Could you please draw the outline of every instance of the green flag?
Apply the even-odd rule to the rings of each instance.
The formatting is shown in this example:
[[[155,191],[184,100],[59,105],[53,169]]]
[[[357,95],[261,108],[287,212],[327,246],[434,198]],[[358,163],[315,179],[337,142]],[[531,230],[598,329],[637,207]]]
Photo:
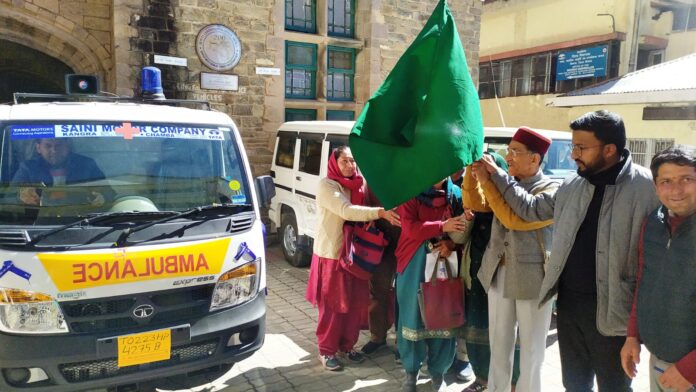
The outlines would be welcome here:
[[[464,51],[452,16],[445,0],[440,0],[421,32],[399,60],[384,82],[366,104],[349,137],[349,144],[360,169],[374,193],[386,208],[392,208],[412,198],[440,180],[476,160],[482,155],[483,139],[483,128],[477,91],[469,74]]]

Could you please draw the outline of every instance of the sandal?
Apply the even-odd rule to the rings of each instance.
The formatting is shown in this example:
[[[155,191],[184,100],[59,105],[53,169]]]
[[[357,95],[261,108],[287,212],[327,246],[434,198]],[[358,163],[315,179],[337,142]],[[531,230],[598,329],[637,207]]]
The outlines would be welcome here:
[[[478,382],[475,382],[469,386],[462,391],[463,392],[486,392],[488,391],[487,386]]]

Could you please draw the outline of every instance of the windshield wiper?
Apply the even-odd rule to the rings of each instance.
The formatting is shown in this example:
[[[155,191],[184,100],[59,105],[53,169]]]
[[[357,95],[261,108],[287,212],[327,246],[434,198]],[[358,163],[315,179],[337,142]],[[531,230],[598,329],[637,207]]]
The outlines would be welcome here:
[[[155,225],[175,220],[181,218],[186,218],[210,211],[225,210],[233,210],[230,212],[235,212],[238,210],[250,209],[252,204],[213,204],[204,206],[197,207],[190,210],[179,212],[158,220],[127,228],[121,233],[114,244],[116,247],[120,247],[124,246],[127,240],[133,233],[144,230]]]
[[[32,238],[30,240],[27,244],[29,246],[33,246],[48,237],[76,226],[89,225],[101,221],[119,217],[124,217],[135,216],[139,217],[148,216],[156,216],[178,214],[174,211],[159,211],[137,212],[129,212],[119,211],[117,212],[110,212],[102,213],[86,217],[82,217],[78,220],[39,234]]]

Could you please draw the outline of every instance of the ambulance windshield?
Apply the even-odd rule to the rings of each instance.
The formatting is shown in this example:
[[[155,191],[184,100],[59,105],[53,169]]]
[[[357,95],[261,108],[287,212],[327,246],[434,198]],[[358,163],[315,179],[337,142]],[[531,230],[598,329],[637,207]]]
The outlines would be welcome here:
[[[55,225],[73,221],[77,218],[107,212],[185,211],[195,207],[216,204],[250,204],[252,200],[245,170],[238,146],[229,127],[207,125],[105,123],[11,124],[4,126],[0,159],[0,225]]]

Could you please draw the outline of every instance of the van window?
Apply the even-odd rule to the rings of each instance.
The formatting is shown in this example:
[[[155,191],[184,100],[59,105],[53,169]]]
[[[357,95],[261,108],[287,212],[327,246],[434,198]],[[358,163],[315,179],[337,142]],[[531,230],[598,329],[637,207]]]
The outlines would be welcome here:
[[[328,134],[325,140],[329,141],[329,147],[327,157],[333,152],[333,150],[343,145],[348,145],[348,135],[346,135]]]
[[[546,164],[545,169],[555,176],[565,177],[571,174],[577,170],[577,165],[571,156],[572,146],[572,140],[554,140],[546,154],[545,160]]]
[[[278,135],[278,144],[275,165],[289,168],[293,168],[294,159],[295,153],[295,148],[296,134],[280,133]]]
[[[321,162],[322,139],[301,139],[301,145],[299,171],[314,175],[319,175]]]
[[[564,178],[570,175],[578,169],[571,156],[570,152],[572,148],[572,144],[571,140],[565,139],[554,139],[542,162],[542,170],[544,174],[554,177]],[[509,138],[487,138],[486,143],[488,151],[496,152],[504,158],[506,157],[508,148]]]

